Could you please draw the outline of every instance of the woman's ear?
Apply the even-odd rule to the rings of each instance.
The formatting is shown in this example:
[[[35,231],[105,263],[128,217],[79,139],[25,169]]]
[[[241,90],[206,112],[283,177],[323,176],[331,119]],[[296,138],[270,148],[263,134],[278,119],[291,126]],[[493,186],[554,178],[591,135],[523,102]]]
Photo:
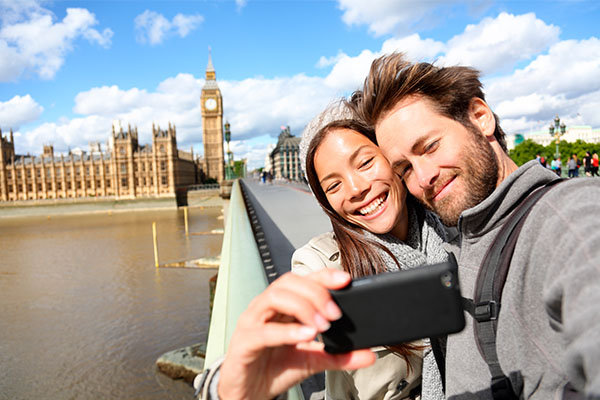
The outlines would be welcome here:
[[[469,116],[472,123],[487,137],[493,137],[495,131],[496,123],[494,115],[492,111],[485,101],[479,98],[475,97],[471,101],[469,108]]]

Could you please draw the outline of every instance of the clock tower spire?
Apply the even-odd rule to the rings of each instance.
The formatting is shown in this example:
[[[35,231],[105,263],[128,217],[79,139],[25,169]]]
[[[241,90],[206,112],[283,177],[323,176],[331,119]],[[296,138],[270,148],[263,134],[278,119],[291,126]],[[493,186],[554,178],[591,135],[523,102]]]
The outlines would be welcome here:
[[[212,61],[211,51],[209,46],[208,62],[205,74],[205,83],[202,89],[201,96],[202,126],[203,134],[204,156],[204,168],[207,178],[214,178],[220,183],[224,180],[224,175],[223,127],[223,111],[222,96],[216,80],[216,73]]]

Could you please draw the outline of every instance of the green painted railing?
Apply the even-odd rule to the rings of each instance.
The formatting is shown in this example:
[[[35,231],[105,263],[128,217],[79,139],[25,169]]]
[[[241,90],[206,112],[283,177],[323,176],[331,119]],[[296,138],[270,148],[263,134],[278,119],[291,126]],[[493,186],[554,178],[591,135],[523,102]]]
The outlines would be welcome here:
[[[239,316],[246,308],[250,301],[267,287],[268,283],[243,199],[238,179],[233,185],[228,209],[221,254],[221,261],[219,269],[209,330],[205,363],[205,368],[209,367],[215,360],[225,354]],[[295,386],[287,393],[290,399],[304,400],[300,386]]]

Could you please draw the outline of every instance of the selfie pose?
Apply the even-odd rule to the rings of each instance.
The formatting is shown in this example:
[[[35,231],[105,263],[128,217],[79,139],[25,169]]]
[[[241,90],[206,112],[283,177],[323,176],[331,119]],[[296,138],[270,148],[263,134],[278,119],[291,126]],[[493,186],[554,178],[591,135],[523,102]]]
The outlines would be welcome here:
[[[445,232],[437,217],[407,196],[406,188],[393,172],[388,162],[371,139],[375,134],[370,128],[352,119],[352,115],[344,104],[334,104],[311,122],[304,131],[300,145],[300,158],[312,192],[331,221],[334,232],[319,235],[294,253],[292,260],[292,272],[303,275],[324,268],[343,269],[355,278],[446,261],[449,257],[443,247]],[[377,362],[371,367],[355,371],[326,371],[326,398],[340,399],[345,398],[413,398],[423,392],[422,399],[442,399],[443,395],[441,382],[430,347],[428,341],[377,349]],[[425,354],[422,391],[418,386],[421,382],[421,358]],[[394,304],[394,309],[400,310],[410,304]],[[374,314],[378,305],[372,305]]]
[[[557,182],[560,178],[534,160],[518,168],[508,155],[503,132],[497,118],[485,101],[477,71],[467,67],[440,67],[427,63],[410,63],[400,54],[390,54],[375,60],[362,90],[354,95],[351,105],[367,125],[375,127],[377,144],[414,197],[439,216],[444,224],[458,226],[461,242],[459,271],[463,296],[472,300],[479,296],[481,263],[517,210],[529,204],[530,194],[545,193],[532,201],[518,233],[510,235],[515,245],[509,258],[501,261],[507,268],[496,283],[503,286],[499,303],[484,303],[484,312],[467,319],[465,331],[448,337],[445,353],[445,395],[451,399],[529,399],[600,398],[600,231],[596,228],[600,222],[600,181],[588,177]],[[375,362],[373,352],[360,350],[341,355],[329,355],[312,339],[342,315],[327,291],[343,287],[351,277],[347,273],[327,268],[302,277],[288,273],[276,281],[254,300],[240,318],[213,390],[224,399],[257,399],[272,398],[306,377],[323,370],[361,368]],[[488,324],[488,344],[483,351],[478,341],[480,323]],[[491,351],[495,357],[483,359]]]

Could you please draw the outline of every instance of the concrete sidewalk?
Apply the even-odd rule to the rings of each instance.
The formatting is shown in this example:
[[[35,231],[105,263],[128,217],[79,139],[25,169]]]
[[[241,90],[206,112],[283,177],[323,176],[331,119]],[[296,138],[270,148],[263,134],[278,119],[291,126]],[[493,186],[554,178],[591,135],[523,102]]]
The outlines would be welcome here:
[[[304,245],[314,236],[331,230],[331,224],[329,219],[322,210],[307,186],[301,186],[297,184],[274,183],[270,184],[263,184],[253,179],[247,178],[243,182],[257,199],[268,215],[296,249]]]

